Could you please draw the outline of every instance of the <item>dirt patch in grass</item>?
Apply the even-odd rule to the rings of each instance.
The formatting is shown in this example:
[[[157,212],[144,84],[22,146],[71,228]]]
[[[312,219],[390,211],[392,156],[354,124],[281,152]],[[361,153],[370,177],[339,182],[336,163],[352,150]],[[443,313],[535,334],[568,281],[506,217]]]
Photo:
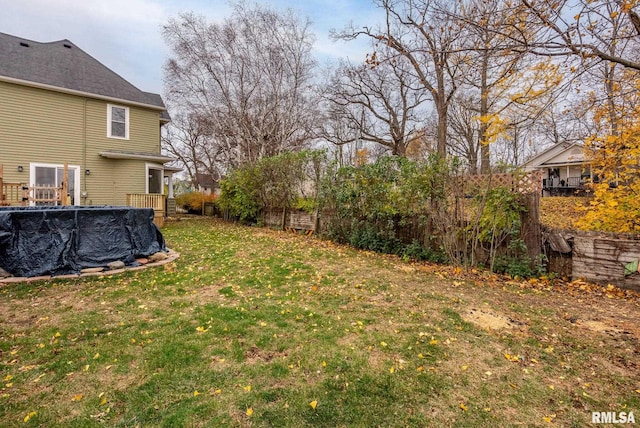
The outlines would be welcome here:
[[[281,352],[269,351],[263,350],[254,345],[252,346],[243,353],[244,358],[245,358],[244,362],[247,364],[254,364],[257,362],[264,362],[268,363],[275,359],[284,359],[289,355],[285,352]]]
[[[600,321],[591,320],[587,320],[579,323],[579,325],[593,331],[603,333],[607,333],[618,334],[624,331],[620,329]]]
[[[490,311],[473,308],[462,314],[462,317],[465,321],[470,322],[484,329],[492,330],[511,329],[518,329],[523,327],[524,323],[521,322],[507,316]]]

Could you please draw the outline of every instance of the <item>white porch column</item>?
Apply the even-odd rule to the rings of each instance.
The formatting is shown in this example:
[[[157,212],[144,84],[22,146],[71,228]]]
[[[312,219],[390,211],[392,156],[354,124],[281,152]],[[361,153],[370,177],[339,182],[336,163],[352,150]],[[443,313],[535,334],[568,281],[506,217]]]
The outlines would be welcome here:
[[[174,173],[169,173],[168,178],[168,197],[169,199],[173,199],[174,197],[173,178],[172,180],[173,174]]]

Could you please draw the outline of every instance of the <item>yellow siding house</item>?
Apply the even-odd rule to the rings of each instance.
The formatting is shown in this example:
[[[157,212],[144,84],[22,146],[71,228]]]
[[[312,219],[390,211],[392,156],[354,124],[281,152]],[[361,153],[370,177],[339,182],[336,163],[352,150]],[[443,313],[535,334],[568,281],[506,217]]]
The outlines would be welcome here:
[[[68,40],[42,43],[0,33],[0,162],[3,166],[4,182],[22,183],[32,186],[48,185],[57,186],[62,181],[63,165],[67,162],[69,194],[72,205],[126,205],[128,195],[161,194],[165,193],[164,178],[169,176],[168,197],[172,198],[171,174],[177,170],[164,165],[174,159],[161,154],[160,141],[160,127],[170,120],[160,95],[143,92],[109,69]]]

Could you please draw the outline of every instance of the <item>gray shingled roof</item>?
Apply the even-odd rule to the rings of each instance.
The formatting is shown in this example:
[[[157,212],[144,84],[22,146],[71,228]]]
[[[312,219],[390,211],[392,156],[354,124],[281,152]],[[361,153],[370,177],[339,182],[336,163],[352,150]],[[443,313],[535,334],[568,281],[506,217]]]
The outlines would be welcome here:
[[[6,34],[0,32],[0,76],[23,80],[86,93],[164,108],[165,107],[160,95],[143,92],[69,41],[65,40],[43,43],[33,41]]]

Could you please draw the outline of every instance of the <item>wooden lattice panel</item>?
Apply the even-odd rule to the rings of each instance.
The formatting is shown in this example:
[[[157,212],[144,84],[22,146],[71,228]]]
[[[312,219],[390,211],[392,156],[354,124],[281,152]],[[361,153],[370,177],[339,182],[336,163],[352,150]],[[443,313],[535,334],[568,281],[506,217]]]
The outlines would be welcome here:
[[[464,177],[466,187],[467,186],[474,187],[484,189],[488,187],[492,188],[497,187],[502,187],[513,188],[513,175],[501,173],[502,174],[492,174],[470,175]]]
[[[516,186],[514,190],[518,191],[520,193],[541,193],[542,189],[542,183],[543,171],[538,170],[536,171],[529,172],[520,177]]]
[[[470,175],[460,177],[466,192],[472,188],[483,189],[501,187],[505,187],[517,192],[525,194],[530,193],[540,193],[542,189],[542,171],[534,171],[523,174],[499,173],[490,174]]]

